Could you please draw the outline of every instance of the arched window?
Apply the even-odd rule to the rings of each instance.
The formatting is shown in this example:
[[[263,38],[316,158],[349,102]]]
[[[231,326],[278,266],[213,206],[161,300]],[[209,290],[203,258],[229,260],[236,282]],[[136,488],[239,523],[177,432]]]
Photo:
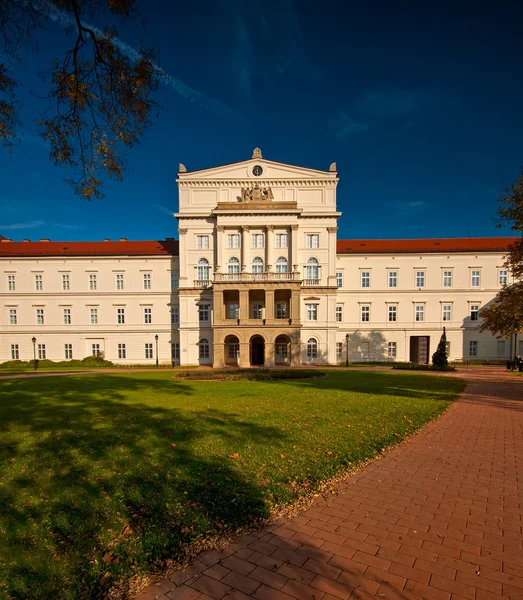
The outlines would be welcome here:
[[[206,258],[202,258],[198,261],[197,270],[197,279],[200,280],[209,280],[209,262]]]
[[[210,355],[210,348],[208,339],[204,338],[202,338],[199,342],[199,358],[202,359],[208,359]]]
[[[279,273],[284,273],[288,272],[288,262],[286,258],[284,257],[279,257],[276,262],[276,272]]]
[[[319,280],[319,267],[318,260],[313,257],[308,259],[306,267],[306,279],[313,280]]]
[[[240,263],[239,259],[235,257],[231,257],[228,262],[228,273],[232,274],[241,272],[240,271]]]
[[[263,259],[259,257],[255,257],[252,262],[252,273],[263,273],[264,271],[264,263]]]
[[[316,339],[312,338],[310,338],[307,342],[307,358],[310,359],[316,359],[317,357],[317,343]]]

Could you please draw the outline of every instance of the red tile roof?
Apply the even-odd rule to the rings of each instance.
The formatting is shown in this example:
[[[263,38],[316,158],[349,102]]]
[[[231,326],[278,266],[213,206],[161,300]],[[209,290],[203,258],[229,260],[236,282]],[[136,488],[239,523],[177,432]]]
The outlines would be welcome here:
[[[521,238],[511,237],[495,237],[491,238],[441,238],[419,239],[373,240],[337,240],[337,254],[372,254],[381,253],[385,254],[416,253],[481,252],[504,252],[508,250],[508,246]]]
[[[29,242],[20,242],[0,241],[0,257],[69,256],[178,256],[178,241],[173,239],[157,241],[115,241],[93,242],[53,242],[49,241]]]

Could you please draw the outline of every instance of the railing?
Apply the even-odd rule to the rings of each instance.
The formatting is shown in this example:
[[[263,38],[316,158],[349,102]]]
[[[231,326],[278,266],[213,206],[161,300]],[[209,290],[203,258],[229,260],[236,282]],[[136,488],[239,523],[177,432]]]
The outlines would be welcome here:
[[[206,288],[211,286],[212,285],[212,281],[207,279],[208,280],[194,280],[194,287],[202,288]]]
[[[320,279],[307,279],[304,281],[304,285],[309,286],[316,286],[320,284]]]
[[[239,273],[215,273],[214,276],[215,281],[220,281],[225,282],[230,281],[234,282],[249,281],[300,281],[300,274],[297,272],[267,272],[257,273],[241,272]]]

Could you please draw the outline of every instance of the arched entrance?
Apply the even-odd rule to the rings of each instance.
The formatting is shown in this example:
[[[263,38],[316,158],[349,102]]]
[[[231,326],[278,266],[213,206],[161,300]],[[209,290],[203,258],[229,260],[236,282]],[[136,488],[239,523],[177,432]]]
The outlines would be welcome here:
[[[240,345],[239,340],[236,336],[232,335],[228,335],[225,339],[224,346],[224,364],[229,365],[239,365]]]
[[[265,341],[260,335],[251,337],[250,346],[250,356],[251,360],[250,362],[252,366],[260,365],[264,365],[265,359]]]
[[[291,345],[290,338],[286,335],[279,335],[275,341],[275,363],[282,365],[290,365],[291,349]]]

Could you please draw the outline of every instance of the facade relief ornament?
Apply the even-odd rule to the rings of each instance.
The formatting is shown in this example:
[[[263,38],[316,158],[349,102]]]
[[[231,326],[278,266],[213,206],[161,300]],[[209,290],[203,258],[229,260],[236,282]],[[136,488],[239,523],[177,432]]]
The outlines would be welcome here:
[[[263,158],[262,155],[260,148],[256,147],[253,151],[252,159],[259,159]]]
[[[185,165],[181,163],[179,163],[179,171],[180,173],[184,173],[187,172],[187,169]]]
[[[274,198],[272,191],[270,187],[260,187],[258,183],[245,188],[241,187],[241,201],[246,203],[250,202],[254,203],[258,203],[271,202]]]
[[[223,225],[218,225],[217,227],[216,225],[216,230],[219,232],[224,232],[225,228]]]
[[[188,229],[186,228],[179,228],[179,230],[178,230],[180,235],[188,234],[187,233]]]
[[[329,172],[337,172],[337,167],[336,162],[334,162],[330,165],[329,170]]]

